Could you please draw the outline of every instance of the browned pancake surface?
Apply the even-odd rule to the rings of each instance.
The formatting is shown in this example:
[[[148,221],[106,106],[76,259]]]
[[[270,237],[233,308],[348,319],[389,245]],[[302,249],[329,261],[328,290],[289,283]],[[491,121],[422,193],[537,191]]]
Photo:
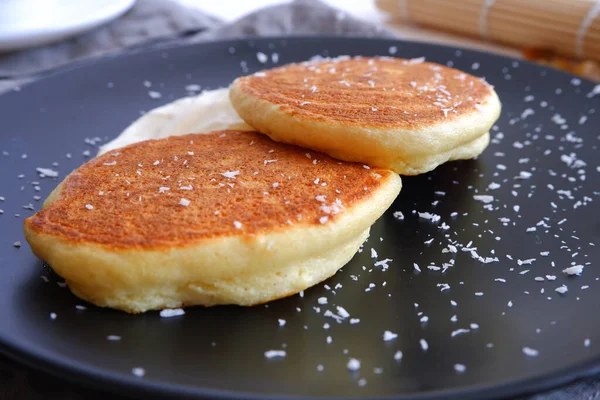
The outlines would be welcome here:
[[[275,142],[255,132],[222,131],[209,134],[196,134],[143,142],[103,155],[83,165],[63,182],[60,198],[51,205],[25,221],[34,231],[47,233],[74,242],[83,241],[121,248],[138,247],[185,246],[200,239],[239,234],[254,234],[281,229],[293,225],[322,224],[336,219],[344,209],[371,195],[392,172],[375,168],[370,169],[360,164],[341,162],[319,153]]]
[[[246,93],[279,106],[284,112],[303,118],[324,121],[333,121],[351,125],[416,129],[434,125],[472,112],[493,93],[493,88],[483,80],[458,70],[417,59],[410,60],[394,58],[355,58],[341,57],[336,59],[287,65],[240,78],[236,83]]]

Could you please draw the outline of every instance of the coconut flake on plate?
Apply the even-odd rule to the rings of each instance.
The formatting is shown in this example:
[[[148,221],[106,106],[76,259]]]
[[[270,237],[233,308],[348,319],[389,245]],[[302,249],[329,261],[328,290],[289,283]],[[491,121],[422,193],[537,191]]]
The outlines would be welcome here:
[[[160,317],[163,318],[169,318],[174,317],[181,316],[185,314],[184,310],[180,308],[176,309],[165,309],[160,311]]]
[[[360,369],[361,365],[361,362],[355,358],[350,358],[346,365],[348,370],[352,371],[356,371]]]
[[[583,265],[574,265],[576,266],[569,267],[563,270],[562,272],[567,274],[568,275],[581,275],[583,271],[584,267]]]
[[[539,351],[535,349],[528,347],[523,347],[522,350],[523,353],[528,356],[533,357],[537,356],[539,353]]]
[[[265,358],[269,359],[278,358],[282,358],[286,357],[286,351],[282,350],[269,350],[264,353]]]
[[[398,336],[399,335],[390,331],[386,330],[385,332],[384,330],[383,339],[385,341],[390,341],[396,339]]]

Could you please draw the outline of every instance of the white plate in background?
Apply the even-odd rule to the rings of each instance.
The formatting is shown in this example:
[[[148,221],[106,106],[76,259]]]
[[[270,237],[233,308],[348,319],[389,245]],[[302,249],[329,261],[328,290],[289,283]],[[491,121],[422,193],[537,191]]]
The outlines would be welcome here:
[[[136,0],[100,0],[96,1],[82,0],[0,0],[0,51],[8,51],[22,49],[54,42],[81,33],[99,26],[123,14],[133,6]]]

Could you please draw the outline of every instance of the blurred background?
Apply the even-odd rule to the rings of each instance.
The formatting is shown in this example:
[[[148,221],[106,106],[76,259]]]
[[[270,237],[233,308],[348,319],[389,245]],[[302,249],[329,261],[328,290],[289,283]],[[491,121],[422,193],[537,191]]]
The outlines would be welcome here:
[[[394,35],[400,39],[440,43],[498,53],[547,64],[600,82],[600,1],[590,0],[313,0],[122,0],[0,0],[0,76],[11,75],[2,66],[2,62],[33,50],[49,49],[61,43],[77,43],[78,38],[96,31],[99,35],[109,25],[113,27],[131,14],[137,14],[137,24],[127,26],[127,22],[121,22],[121,29],[112,29],[106,41],[117,40],[121,49],[140,44],[143,34],[134,30],[144,29],[148,40],[174,39],[170,36],[202,32],[242,20],[250,15],[260,20],[261,11],[286,6],[290,8],[279,21],[267,18],[262,21],[263,25],[286,25],[286,19],[303,18],[307,20],[321,16],[311,14],[311,8],[332,7],[338,21],[348,18],[375,26],[384,35]],[[247,29],[247,35],[288,34],[305,34],[307,30],[292,26],[283,27],[278,31],[275,26]],[[322,31],[312,29],[311,34],[361,34],[361,30],[343,29],[332,32],[324,27]],[[100,46],[82,52],[81,57],[106,53],[97,40],[91,46]],[[145,12],[152,24],[140,26],[140,18],[144,18]],[[170,15],[157,23],[157,12]],[[107,51],[115,51],[114,46],[108,46]]]

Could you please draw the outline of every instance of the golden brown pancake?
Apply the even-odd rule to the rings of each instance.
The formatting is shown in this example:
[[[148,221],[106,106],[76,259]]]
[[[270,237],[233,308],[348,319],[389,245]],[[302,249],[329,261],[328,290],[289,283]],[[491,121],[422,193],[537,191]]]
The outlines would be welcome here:
[[[237,79],[230,88],[230,98],[235,109],[248,124],[277,141],[294,144],[321,151],[340,159],[367,163],[410,175],[425,172],[448,160],[458,158],[470,158],[482,151],[489,139],[488,132],[500,113],[500,103],[492,87],[483,80],[457,70],[429,62],[391,58],[340,58],[292,64]]]
[[[254,132],[221,131],[209,134],[187,135],[137,143],[89,161],[69,175],[49,197],[42,210],[24,221],[26,237],[36,255],[45,260],[66,280],[75,294],[93,303],[133,312],[193,305],[237,304],[250,305],[297,293],[329,277],[348,261],[365,239],[370,226],[389,206],[400,190],[400,179],[391,171],[336,160],[322,154],[275,142]]]

